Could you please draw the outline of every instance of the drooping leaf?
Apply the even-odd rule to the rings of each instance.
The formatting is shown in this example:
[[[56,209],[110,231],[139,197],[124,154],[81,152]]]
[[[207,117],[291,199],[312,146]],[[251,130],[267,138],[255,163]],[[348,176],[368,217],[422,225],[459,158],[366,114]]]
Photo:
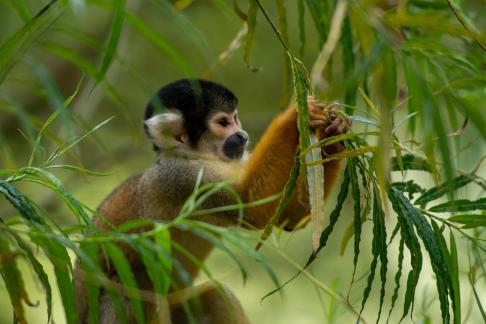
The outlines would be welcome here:
[[[26,197],[21,193],[11,184],[3,180],[0,180],[0,191],[17,210],[33,230],[37,230],[47,233],[49,238],[38,236],[31,237],[33,242],[40,246],[54,267],[54,271],[59,291],[61,295],[67,323],[76,323],[77,319],[77,312],[75,304],[74,289],[70,275],[72,271],[71,260],[65,248],[60,242],[65,242],[59,238],[50,230]]]
[[[349,163],[345,169],[344,174],[344,178],[342,183],[340,187],[340,190],[334,210],[330,213],[330,220],[328,226],[322,231],[319,243],[319,247],[314,255],[313,253],[306,263],[305,268],[309,265],[314,261],[317,254],[326,246],[328,239],[334,228],[341,214],[342,207],[344,202],[348,195],[350,180],[351,175],[349,169]]]
[[[362,227],[361,202],[361,194],[359,186],[357,172],[356,158],[352,158],[348,162],[350,166],[350,175],[351,191],[354,201],[353,206],[354,216],[354,254],[353,263],[354,267],[353,274],[353,280],[356,269],[360,251],[361,231]]]
[[[32,268],[36,274],[45,291],[46,302],[47,308],[47,317],[49,323],[52,313],[52,293],[51,288],[47,274],[44,270],[43,265],[39,262],[35,256],[31,246],[17,233],[13,231],[10,231],[9,234],[13,236],[16,241],[18,245],[23,251],[32,266]]]
[[[66,8],[66,4],[65,1],[50,1],[45,7],[41,9],[37,15],[35,16],[20,29],[11,36],[4,42],[0,45],[0,85],[4,81],[13,66],[23,57],[25,53],[49,27],[53,23],[62,15]]]
[[[256,0],[250,0],[249,5],[246,24],[248,25],[246,36],[244,42],[244,60],[248,67],[251,69],[252,66],[250,62],[251,51],[253,42],[254,35],[256,27],[257,19],[258,6]]]
[[[305,13],[304,0],[297,0],[298,23],[299,29],[299,39],[300,41],[299,52],[300,58],[304,56],[305,45],[306,41],[305,26]]]
[[[44,170],[40,168],[29,168],[25,170],[29,173],[33,171],[37,173],[47,179],[54,189],[55,193],[59,194],[73,214],[81,220],[89,227],[93,224],[92,223],[89,217],[86,213],[83,208],[80,204],[65,188],[61,181],[55,176],[51,173]]]
[[[105,46],[105,49],[102,56],[100,67],[96,75],[98,82],[103,79],[115,56],[125,18],[125,0],[114,0],[112,3],[112,18],[110,30]]]
[[[418,157],[410,154],[406,154],[401,156],[401,165],[403,166],[403,170],[417,170],[431,172],[431,168],[427,160]],[[391,171],[401,171],[400,164],[397,157],[392,157],[390,164]]]
[[[194,75],[193,68],[189,62],[182,53],[180,53],[168,42],[160,35],[158,34],[140,18],[136,15],[130,12],[126,12],[125,18],[128,24],[129,24],[137,31],[154,45],[172,60],[181,70],[186,76],[190,76]]]
[[[399,191],[408,193],[409,199],[413,199],[413,195],[417,193],[422,193],[426,190],[417,184],[412,180],[409,180],[405,182],[394,182],[390,185],[398,189]]]
[[[391,298],[391,306],[390,306],[386,324],[387,323],[388,323],[393,310],[395,306],[396,302],[398,298],[398,294],[400,287],[400,281],[402,272],[404,256],[404,238],[402,237],[400,238],[399,247],[398,260],[397,271],[394,278],[395,286],[392,297]]]
[[[480,198],[480,199],[473,201],[465,199],[455,200],[450,201],[440,204],[433,206],[429,210],[433,212],[454,212],[463,211],[482,210],[486,210],[486,198]]]
[[[342,29],[341,36],[343,68],[343,75],[346,76],[352,73],[354,69],[355,65],[355,58],[353,46],[353,39],[351,21],[348,15],[344,18]],[[356,103],[356,95],[358,87],[357,83],[353,83],[348,85],[345,90],[344,102],[347,106],[345,110],[346,114],[351,114],[351,110],[349,106],[354,106]]]
[[[461,300],[459,271],[459,264],[457,248],[453,232],[451,231],[449,236],[450,256],[448,263],[451,278],[452,290],[453,309],[454,315],[454,323],[458,324],[461,323]]]
[[[386,230],[384,220],[384,213],[381,206],[381,202],[378,190],[375,186],[374,190],[373,201],[373,229],[372,252],[373,258],[370,267],[370,273],[368,276],[367,285],[363,293],[363,295],[360,314],[363,310],[370,293],[374,279],[378,258],[380,261],[381,266],[380,271],[381,286],[380,293],[380,304],[378,313],[377,324],[380,318],[385,295],[386,274],[388,262],[387,257],[387,253]]]
[[[104,248],[113,263],[117,273],[118,277],[123,285],[125,289],[129,289],[131,290],[129,297],[134,316],[138,323],[145,323],[145,317],[142,302],[141,304],[140,293],[138,290],[138,286],[133,272],[128,261],[121,250],[115,245],[111,243],[105,243]],[[136,288],[134,289],[130,289],[131,288]]]
[[[87,298],[88,316],[87,320],[90,324],[99,322],[100,298],[100,287],[96,273],[100,270],[98,246],[95,244],[90,243],[82,242],[79,247],[81,251],[87,255],[85,256],[92,261],[92,263],[77,261],[81,263],[81,268],[84,272],[85,280],[84,280]]]
[[[27,323],[24,310],[22,303],[22,299],[30,303],[21,273],[18,267],[17,261],[18,253],[16,253],[11,249],[9,241],[2,235],[0,235],[0,273],[3,279],[6,289],[7,289],[14,313],[14,321],[23,324]]]
[[[464,224],[463,228],[472,228],[477,227],[486,226],[486,215],[478,214],[462,214],[460,215],[456,215],[449,217],[449,221],[455,222],[457,223]]]
[[[21,216],[27,219],[27,221],[38,223],[43,223],[43,220],[33,208],[31,207],[29,202],[25,196],[13,185],[4,180],[0,180],[0,191],[5,197],[19,212]]]
[[[310,120],[309,120],[307,100],[308,88],[307,80],[303,70],[297,61],[291,57],[291,61],[295,94],[297,102],[298,114],[297,124],[299,132],[299,143],[301,151],[306,152],[304,156],[307,183],[309,194],[309,199],[311,210],[311,221],[313,226],[312,245],[315,254],[319,245],[319,238],[323,229],[324,207],[324,169],[323,164],[316,162],[322,160],[321,149],[315,145],[318,141],[316,135],[310,130],[309,126]],[[312,146],[313,148],[308,151],[306,149]]]
[[[41,247],[54,267],[54,271],[58,288],[61,296],[67,323],[77,323],[78,318],[75,297],[74,288],[71,277],[72,272],[71,259],[65,247],[57,240],[49,238],[42,238],[40,237],[31,239]]]
[[[433,271],[436,277],[437,291],[439,297],[442,319],[446,323],[450,322],[449,303],[449,295],[453,294],[448,284],[451,280],[450,275],[447,269],[447,264],[440,248],[440,244],[435,236],[431,226],[419,210],[415,208],[403,194],[395,188],[390,187],[389,192],[389,198],[392,204],[394,210],[402,220],[405,218],[409,228],[413,224],[429,255]]]
[[[441,197],[447,193],[451,189],[456,190],[468,184],[474,180],[476,176],[467,174],[469,175],[461,175],[453,179],[451,185],[446,182],[439,185],[428,190],[419,197],[413,204],[419,205],[427,203],[437,199]]]
[[[319,44],[318,42],[319,49],[321,49],[326,39],[329,28],[329,24],[331,11],[331,7],[330,2],[325,1],[313,0],[306,0],[307,5],[313,21],[315,26],[315,28],[319,38]]]

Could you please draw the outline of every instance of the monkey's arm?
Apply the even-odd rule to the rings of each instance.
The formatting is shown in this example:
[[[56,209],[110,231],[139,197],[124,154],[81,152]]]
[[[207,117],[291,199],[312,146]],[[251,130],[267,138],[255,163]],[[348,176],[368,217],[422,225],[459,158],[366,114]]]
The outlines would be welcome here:
[[[282,191],[289,178],[291,170],[294,164],[299,142],[299,133],[297,127],[297,113],[294,107],[290,107],[287,111],[278,116],[270,125],[255,149],[252,155],[239,187],[240,192],[244,200],[250,202],[264,198]],[[296,189],[281,217],[281,222],[288,222],[285,228],[292,229],[303,218],[310,213],[306,186],[299,180],[300,188]],[[261,228],[266,225],[272,216],[278,203],[277,201],[246,210],[246,221],[257,228]],[[334,160],[324,164],[325,176],[325,196],[327,197],[335,183],[340,170],[340,161]],[[316,129],[319,140],[336,134],[334,128],[327,134],[323,127]],[[337,143],[326,150],[327,155],[343,150],[342,143]],[[346,131],[341,128],[337,131]]]

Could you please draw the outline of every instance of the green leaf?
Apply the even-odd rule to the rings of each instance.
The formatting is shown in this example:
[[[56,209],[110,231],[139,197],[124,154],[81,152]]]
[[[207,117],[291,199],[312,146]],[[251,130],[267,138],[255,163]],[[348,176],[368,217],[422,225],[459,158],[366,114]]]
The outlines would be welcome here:
[[[297,122],[299,133],[299,142],[300,150],[305,153],[303,162],[307,165],[305,168],[309,195],[309,199],[311,210],[311,221],[313,225],[312,242],[313,252],[316,252],[319,245],[319,238],[323,228],[324,208],[324,168],[322,163],[316,162],[322,159],[320,147],[315,146],[318,142],[316,135],[310,130],[309,125],[310,121],[308,113],[307,99],[308,89],[307,78],[299,62],[295,59],[291,57],[291,63],[294,80],[294,90],[296,98],[298,115]],[[308,150],[311,146],[313,148]]]
[[[146,271],[152,283],[153,283],[154,291],[155,292],[162,295],[166,295],[170,287],[171,273],[171,268],[166,266],[167,262],[165,264],[159,263],[158,251],[151,249],[153,245],[148,243],[149,239],[142,239],[134,241],[134,245],[136,246],[138,254],[140,255]]]
[[[248,67],[252,70],[252,66],[250,63],[251,50],[255,32],[257,20],[257,16],[258,8],[257,2],[254,0],[250,0],[249,5],[246,24],[247,24],[247,31],[244,42],[244,60]]]
[[[186,8],[191,4],[192,4],[194,0],[170,0],[170,1],[176,9],[181,10],[185,9]]]
[[[26,1],[20,0],[14,0],[12,1],[7,1],[7,4],[13,8],[16,12],[19,17],[21,18],[24,23],[28,23],[32,17],[32,16],[28,7],[25,2]]]
[[[398,298],[398,294],[400,287],[400,281],[402,272],[404,256],[404,240],[403,235],[400,239],[399,246],[398,260],[397,271],[395,275],[394,282],[395,280],[395,286],[391,300],[391,304],[388,315],[387,322],[385,323],[388,323],[393,310],[395,306],[396,302]]]
[[[404,154],[401,158],[403,170],[417,170],[431,172],[432,170],[430,165],[426,160],[410,154]],[[396,157],[392,157],[390,164],[391,171],[401,171],[400,163]]]
[[[71,281],[70,273],[72,272],[71,265],[71,260],[64,246],[60,244],[55,235],[45,224],[43,220],[32,206],[29,200],[23,195],[12,185],[0,179],[0,191],[7,199],[19,212],[22,217],[27,220],[28,224],[34,229],[42,231],[49,235],[49,237],[31,236],[32,241],[39,245],[43,250],[53,265],[59,290],[61,295],[67,323],[77,323],[77,313],[74,296],[74,288]]]
[[[105,45],[105,50],[102,57],[100,67],[96,75],[98,82],[104,78],[107,71],[116,53],[116,51],[119,41],[125,17],[125,0],[115,0],[112,2],[112,6],[111,10],[113,13],[110,30],[107,41]]]
[[[162,230],[162,225],[158,224],[155,228],[159,230],[154,237],[155,244],[161,249],[166,252],[170,255],[171,251],[171,244],[170,246],[171,240],[170,231],[167,229]],[[169,273],[163,282],[165,286],[162,287],[162,292],[165,293],[169,292],[171,279],[170,271],[172,271],[172,259],[168,258],[161,252],[157,252],[158,262],[163,269],[168,269]]]
[[[412,180],[408,180],[410,181],[402,182],[394,182],[390,185],[398,189],[399,191],[408,193],[409,199],[413,199],[413,195],[417,193],[421,193],[425,192],[425,189],[424,189],[417,184]]]
[[[164,53],[176,64],[186,76],[190,76],[194,75],[193,69],[191,65],[187,59],[180,53],[168,42],[160,35],[158,34],[149,26],[141,19],[136,15],[130,12],[126,12],[126,19],[129,24],[143,36]]]
[[[474,180],[476,176],[467,174],[469,175],[461,175],[453,179],[450,185],[446,182],[439,185],[428,190],[415,201],[414,204],[421,205],[437,199],[449,192],[449,190],[456,190],[468,184]]]
[[[14,313],[14,322],[27,323],[24,310],[22,303],[22,299],[31,304],[29,300],[21,273],[18,268],[16,259],[19,253],[14,252],[10,247],[9,241],[2,235],[0,235],[0,271],[12,305]]]
[[[264,268],[272,281],[276,287],[280,287],[280,283],[268,260],[264,256],[243,240],[230,232],[226,229],[203,222],[197,222],[197,225],[209,231],[211,231],[219,235],[229,242],[233,244],[239,248],[244,252],[257,260]]]
[[[361,203],[361,195],[359,186],[357,173],[356,171],[357,167],[356,163],[357,159],[355,158],[349,159],[350,171],[350,175],[351,191],[353,198],[354,202],[353,206],[354,214],[354,254],[353,263],[354,267],[353,274],[353,281],[354,279],[354,275],[356,271],[356,268],[360,251],[361,232],[362,226]]]
[[[392,204],[394,210],[402,220],[406,217],[407,226],[410,233],[410,229],[412,222],[429,255],[433,270],[436,277],[437,291],[439,297],[442,319],[444,322],[448,323],[450,319],[449,308],[449,294],[453,294],[448,284],[451,280],[443,254],[438,241],[431,226],[426,220],[419,210],[415,208],[405,196],[395,188],[390,187],[389,192],[389,198]]]
[[[340,217],[342,208],[344,203],[348,195],[350,180],[351,176],[349,162],[345,168],[343,181],[340,187],[340,191],[338,195],[337,201],[334,209],[331,213],[329,218],[330,218],[328,226],[324,230],[321,234],[318,248],[315,254],[311,255],[305,265],[304,269],[314,261],[319,251],[323,249],[326,245],[329,237],[333,230],[335,225]]]
[[[433,212],[452,212],[463,211],[482,210],[486,210],[486,198],[480,198],[479,200],[473,201],[465,199],[455,200],[450,201],[431,207],[429,210]]]
[[[304,56],[305,45],[306,41],[305,26],[305,13],[304,0],[298,0],[297,3],[298,20],[299,32],[299,38],[300,42],[299,53],[300,57]]]
[[[343,68],[343,75],[346,76],[351,74],[355,67],[355,59],[353,49],[353,39],[351,21],[348,14],[344,19],[343,23],[341,35],[342,54]],[[357,81],[347,85],[345,90],[344,101],[347,106],[345,110],[346,114],[351,114],[351,110],[349,106],[354,106],[356,103],[356,95],[358,87]]]
[[[10,231],[9,234],[13,236],[17,242],[18,246],[23,250],[33,269],[37,276],[45,291],[47,308],[47,318],[48,318],[47,322],[49,322],[51,318],[52,312],[52,293],[51,288],[47,274],[44,270],[43,266],[36,258],[32,249],[30,245],[26,242],[14,231]]]
[[[450,231],[449,242],[450,249],[450,253],[448,263],[451,279],[451,288],[453,293],[451,297],[452,297],[454,317],[454,323],[458,324],[461,323],[461,296],[460,291],[459,268],[459,264],[458,257],[457,248],[454,236],[452,231]]]
[[[34,17],[4,42],[0,45],[0,84],[2,84],[12,68],[24,55],[29,49],[48,28],[53,23],[63,14],[66,8],[64,1],[50,1],[45,7],[40,10],[38,14]]]
[[[64,45],[57,42],[49,41],[42,41],[42,47],[52,53],[59,57],[64,59],[67,61],[73,63],[77,67],[89,75],[91,78],[96,79],[98,73],[94,65],[78,53],[72,49]]]
[[[384,220],[384,213],[381,206],[381,201],[378,189],[375,185],[374,189],[373,210],[373,229],[372,252],[373,258],[370,267],[370,273],[367,281],[367,285],[363,293],[362,303],[360,313],[361,314],[371,291],[377,265],[378,257],[381,265],[380,272],[381,285],[380,294],[380,303],[377,320],[377,324],[380,318],[385,295],[385,290],[387,266],[388,262],[387,255],[386,230]]]
[[[113,263],[121,283],[127,288],[136,288],[131,290],[130,297],[130,303],[136,319],[138,323],[145,323],[145,317],[143,307],[141,300],[140,292],[138,289],[137,283],[133,272],[128,261],[121,250],[115,245],[111,243],[103,244],[105,250]]]
[[[47,179],[52,186],[54,191],[63,199],[66,204],[73,214],[79,219],[84,221],[88,228],[92,228],[92,224],[91,220],[84,210],[80,203],[67,191],[61,181],[51,173],[39,168],[25,168],[26,174],[30,174],[33,170],[36,174],[37,173]]]
[[[98,246],[92,243],[81,242],[79,247],[82,252],[91,260],[91,263],[87,262],[81,262],[81,260],[77,260],[80,262],[85,278],[84,282],[87,293],[88,309],[88,323],[98,323],[99,319],[100,301],[100,288],[99,281],[96,275],[100,270]]]
[[[450,221],[458,223],[463,224],[465,225],[461,228],[470,228],[486,226],[486,215],[478,214],[464,214],[460,215],[457,215],[449,217],[448,221]]]
[[[32,241],[39,245],[43,250],[54,267],[54,271],[58,287],[64,308],[67,323],[77,323],[78,319],[75,297],[74,288],[71,278],[72,269],[71,264],[71,259],[65,247],[56,240],[51,238],[36,237],[32,237]]]
[[[403,60],[403,69],[404,69],[407,88],[410,97],[408,101],[408,115],[415,113],[420,114],[418,115],[423,116],[423,93],[413,69],[413,64],[412,60],[407,57]],[[412,118],[408,124],[410,133],[414,136],[416,128],[416,119]]]
[[[38,214],[30,205],[30,204],[26,197],[19,192],[16,187],[9,183],[3,180],[0,180],[0,191],[5,197],[18,211],[22,217],[26,218],[29,222],[40,223],[42,224],[44,221]]]
[[[329,29],[329,22],[331,21],[331,17],[332,9],[330,5],[330,2],[326,1],[314,0],[306,0],[307,5],[313,21],[314,22],[315,28],[319,38],[318,47],[320,51],[324,43],[327,38],[327,34]]]

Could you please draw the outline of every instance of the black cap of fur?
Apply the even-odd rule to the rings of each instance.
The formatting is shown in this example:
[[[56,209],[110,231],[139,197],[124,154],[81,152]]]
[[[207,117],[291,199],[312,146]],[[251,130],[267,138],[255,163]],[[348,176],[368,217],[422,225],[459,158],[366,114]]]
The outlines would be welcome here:
[[[146,120],[168,109],[178,109],[182,114],[185,121],[185,126],[191,146],[196,146],[198,140],[207,129],[207,118],[214,112],[224,111],[225,112],[232,112],[236,109],[237,103],[237,98],[230,90],[221,85],[211,81],[200,79],[181,79],[162,87],[150,100],[146,107],[144,118]]]

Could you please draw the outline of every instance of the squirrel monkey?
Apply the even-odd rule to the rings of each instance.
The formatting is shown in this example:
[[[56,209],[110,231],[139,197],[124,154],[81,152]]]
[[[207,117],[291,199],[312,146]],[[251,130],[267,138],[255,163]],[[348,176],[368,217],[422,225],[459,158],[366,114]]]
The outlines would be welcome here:
[[[128,179],[110,194],[101,204],[98,211],[116,227],[130,220],[147,218],[165,221],[174,219],[178,214],[182,205],[194,189],[199,172],[203,168],[202,183],[215,183],[229,180],[243,202],[252,202],[281,192],[287,182],[298,149],[299,137],[297,126],[297,112],[295,107],[290,107],[273,120],[251,154],[247,153],[248,134],[242,129],[237,110],[237,99],[233,93],[223,86],[210,81],[198,79],[183,79],[167,85],[159,90],[146,106],[144,127],[157,155],[157,162],[144,172]],[[194,288],[186,299],[199,298],[202,305],[202,313],[194,315],[198,323],[249,323],[238,300],[227,287],[223,287],[223,293],[210,282]],[[347,132],[350,124],[333,114],[324,111],[324,105],[315,103],[314,98],[308,97],[310,126],[316,130],[320,139]],[[210,242],[189,231],[171,228],[171,238],[202,262],[213,248]],[[286,230],[292,230],[310,211],[305,189],[302,193],[293,195],[281,218]],[[244,210],[244,224],[260,230],[268,223],[274,212],[278,201]],[[87,303],[85,279],[78,260],[74,274],[80,322],[87,322]],[[170,311],[163,320],[153,318],[153,305],[145,305],[146,319],[166,323],[186,323],[187,319],[180,303],[169,303]],[[122,247],[130,262],[140,288],[150,290],[151,286],[142,264],[134,251]],[[220,226],[231,226],[239,223],[238,210],[200,216],[199,220]],[[100,299],[100,323],[117,323],[115,311],[107,292],[102,291]],[[203,209],[235,204],[235,197],[227,191],[221,190],[207,199],[203,205]],[[324,164],[326,177],[325,192],[329,194],[339,172],[339,161],[334,160]],[[198,273],[198,267],[179,251],[174,251],[174,256],[193,279]],[[341,142],[325,147],[326,154],[336,153],[345,149]],[[106,230],[110,227],[100,218],[95,218],[94,225],[101,230]],[[174,274],[178,290],[172,294],[183,294],[185,284]],[[126,296],[125,303],[129,318],[133,319]],[[108,273],[111,279],[117,281],[116,273]]]

